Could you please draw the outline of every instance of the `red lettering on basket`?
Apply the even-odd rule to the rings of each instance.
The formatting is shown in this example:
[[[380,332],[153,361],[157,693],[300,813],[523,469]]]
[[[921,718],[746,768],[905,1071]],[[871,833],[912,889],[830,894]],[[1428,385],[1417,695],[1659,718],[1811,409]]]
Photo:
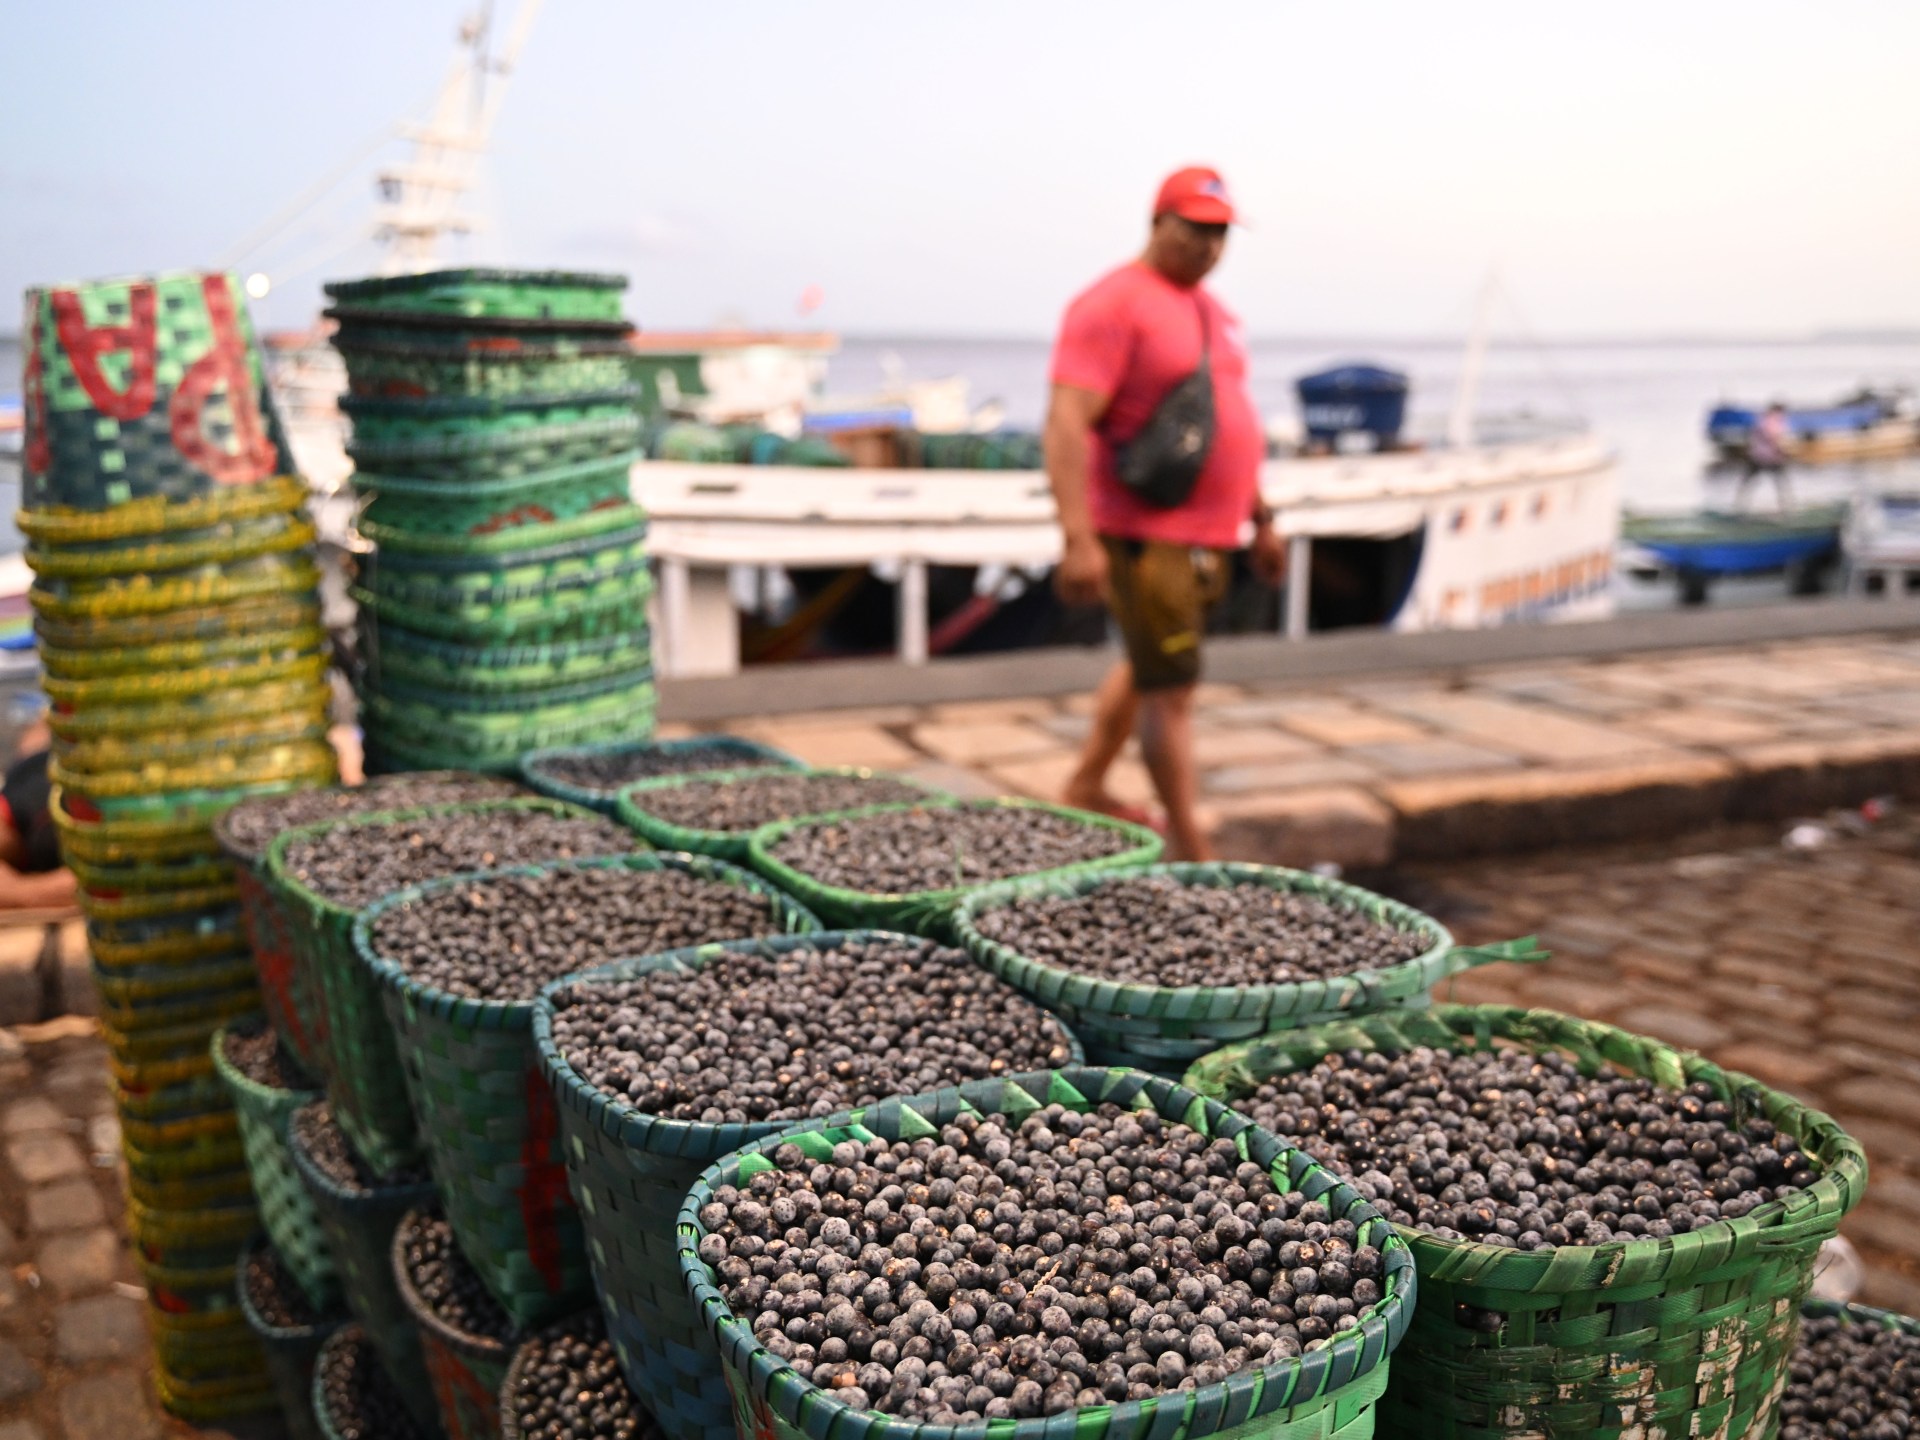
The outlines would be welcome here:
[[[527,1124],[522,1152],[523,1181],[520,1195],[523,1223],[527,1236],[529,1256],[550,1292],[558,1292],[563,1284],[557,1218],[568,1197],[565,1168],[554,1159],[558,1148],[559,1122],[554,1100],[537,1066],[529,1069],[526,1076]]]
[[[293,992],[293,959],[287,951],[258,946],[255,951],[256,966],[264,989],[268,992],[278,1017],[292,1034],[296,1048],[305,1053],[312,1054],[312,1047]]]
[[[40,474],[49,469],[52,461],[45,390],[44,367],[39,326],[39,307],[35,304],[25,342],[27,347],[22,386],[26,425],[24,464],[29,473]]]
[[[529,502],[499,514],[475,526],[469,533],[477,535],[490,534],[508,528],[530,523],[548,523],[556,518],[552,511],[543,506]]]
[[[89,326],[77,291],[56,288],[50,296],[58,338],[84,391],[99,411],[115,420],[128,422],[140,419],[151,410],[155,397],[155,293],[151,284],[135,284],[129,289],[129,324]],[[118,392],[108,380],[101,363],[104,354],[126,351],[131,369],[126,390]]]
[[[475,1424],[469,1433],[476,1437],[498,1433],[498,1402],[445,1345],[435,1340],[423,1339],[424,1359],[442,1416],[453,1417],[471,1416]]]
[[[189,367],[176,387],[169,405],[170,434],[178,453],[220,484],[247,484],[273,474],[278,464],[278,449],[265,430],[254,387],[250,357],[241,339],[233,299],[225,275],[204,276],[202,287],[213,339],[210,349]],[[208,439],[204,422],[208,399],[224,384],[236,449],[230,450]]]

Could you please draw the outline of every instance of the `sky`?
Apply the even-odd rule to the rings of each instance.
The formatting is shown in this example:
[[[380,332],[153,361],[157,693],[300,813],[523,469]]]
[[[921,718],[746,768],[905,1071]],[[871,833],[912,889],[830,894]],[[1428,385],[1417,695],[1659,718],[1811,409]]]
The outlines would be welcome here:
[[[502,104],[478,204],[488,229],[448,249],[448,260],[623,270],[633,277],[628,312],[646,327],[821,324],[851,334],[1044,335],[1072,293],[1137,250],[1160,176],[1187,162],[1218,165],[1252,224],[1233,237],[1215,285],[1256,335],[1458,335],[1489,272],[1545,337],[1791,335],[1822,329],[1920,329],[1920,6],[1909,0],[1626,0],[1579,6],[1485,0],[1382,0],[1359,6],[1281,0],[975,0],[937,5],[837,0],[547,0]],[[0,101],[0,295],[52,280],[221,264],[270,276],[266,323],[297,326],[313,316],[322,280],[370,273],[375,160],[401,158],[393,141],[354,168],[349,159],[429,107],[473,0],[333,0],[322,6],[235,0],[0,0],[7,70]],[[320,180],[344,169],[345,178],[291,226],[244,255],[234,247]],[[815,285],[825,301],[803,318],[798,302]]]

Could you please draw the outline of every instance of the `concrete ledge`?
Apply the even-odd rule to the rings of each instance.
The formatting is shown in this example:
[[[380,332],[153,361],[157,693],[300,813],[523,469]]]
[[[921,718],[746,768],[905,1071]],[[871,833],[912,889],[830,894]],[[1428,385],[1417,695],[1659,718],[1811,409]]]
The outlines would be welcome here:
[[[1738,773],[1730,762],[1701,758],[1682,758],[1582,770],[1548,769],[1399,782],[1384,787],[1384,797],[1397,814],[1397,859],[1426,859],[1668,835],[1718,822],[1726,812]]]
[[[1900,600],[1829,600],[1724,610],[1679,610],[1626,616],[1604,621],[1409,635],[1372,631],[1343,631],[1290,642],[1270,636],[1220,637],[1207,644],[1207,674],[1212,680],[1292,689],[1361,676],[1457,670],[1464,667],[1612,656],[1697,647],[1761,645],[1806,638],[1920,632],[1920,601]],[[941,660],[910,668],[891,659],[761,666],[734,676],[672,680],[661,687],[660,718],[666,722],[695,722],[889,704],[927,705],[1069,694],[1093,688],[1117,652],[1095,647],[1036,650]]]

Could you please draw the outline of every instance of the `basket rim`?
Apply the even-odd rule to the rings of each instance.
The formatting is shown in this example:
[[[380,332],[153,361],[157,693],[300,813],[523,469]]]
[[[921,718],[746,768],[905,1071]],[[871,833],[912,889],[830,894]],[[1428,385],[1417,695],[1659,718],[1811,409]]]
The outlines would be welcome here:
[[[1066,817],[1138,840],[1138,845],[1109,856],[1075,862],[1015,878],[1034,879],[1071,873],[1086,865],[1109,867],[1130,863],[1151,863],[1127,858],[1150,850],[1155,860],[1163,847],[1159,836],[1148,827],[1098,813],[1024,797],[1004,796],[981,799],[958,799],[945,803],[907,803],[867,807],[773,823],[751,832],[748,846],[755,867],[786,888],[793,879],[842,901],[943,905],[979,887],[962,886],[900,892],[864,892],[826,884],[772,856],[772,846],[803,825],[861,820],[882,814],[927,809],[1024,809]]]
[[[640,751],[655,751],[671,754],[690,749],[718,744],[728,748],[743,747],[742,761],[755,752],[765,757],[765,764],[719,767],[737,770],[771,768],[808,769],[797,757],[752,738],[712,731],[671,740],[625,740],[594,744],[545,747],[525,753],[518,769],[525,783],[546,787],[559,798],[571,798],[564,791],[599,800],[615,799],[641,781],[611,788],[583,786],[538,773],[542,767],[557,759],[596,755],[619,755]],[[716,771],[678,772],[683,775],[716,773]],[[584,798],[574,803],[589,803]]]
[[[605,553],[626,550],[645,543],[649,530],[649,516],[637,506],[631,506],[631,517],[623,515],[618,526],[517,551],[473,555],[408,553],[398,559],[388,554],[388,565],[368,567],[367,578],[376,583],[382,569],[399,573],[404,579],[454,577],[451,583],[478,578],[493,586],[510,584],[502,578],[516,570],[566,560],[596,558]],[[611,578],[617,569],[595,578]],[[620,557],[621,564],[630,557]]]
[[[350,1319],[343,1309],[335,1315],[323,1317],[305,1326],[285,1327],[272,1324],[262,1317],[255,1306],[246,1279],[247,1262],[256,1252],[275,1250],[271,1238],[263,1231],[257,1231],[242,1247],[236,1267],[235,1280],[239,1306],[250,1329],[264,1340],[277,1343],[291,1343],[324,1339]]]
[[[534,1006],[533,1035],[541,1069],[561,1106],[578,1112],[594,1130],[646,1151],[686,1157],[718,1155],[702,1132],[733,1130],[745,1137],[732,1143],[737,1147],[795,1125],[793,1119],[710,1123],[651,1114],[585,1080],[553,1039],[552,1028],[556,994],[562,987],[592,981],[620,981],[666,969],[697,970],[722,953],[763,951],[776,954],[809,945],[825,950],[873,942],[953,949],[929,938],[873,927],[823,930],[749,940],[720,942],[616,962],[555,980],[542,988]],[[1074,1065],[1085,1065],[1084,1050],[1069,1023],[1023,996],[1065,1035]]]
[[[322,291],[331,298],[413,292],[460,284],[506,284],[536,287],[624,291],[630,282],[625,273],[479,266],[467,266],[325,283]]]
[[[644,850],[636,852],[512,866],[436,878],[383,897],[359,913],[352,926],[352,945],[357,961],[369,970],[384,990],[422,1009],[428,1016],[477,1029],[531,1033],[538,998],[550,986],[574,977],[566,975],[545,983],[525,1000],[492,1000],[461,996],[415,979],[405,968],[376,949],[373,930],[386,914],[451,889],[515,878],[540,879],[557,871],[623,869],[642,871],[675,871],[746,889],[769,900],[783,936],[820,934],[818,919],[807,908],[760,877],[720,859],[687,853]],[[575,974],[586,974],[651,957],[641,954],[617,959]]]
[[[584,1325],[589,1332],[597,1326],[605,1335],[604,1317],[595,1301],[587,1306],[547,1323],[529,1333],[516,1345],[500,1386],[500,1440],[522,1440],[522,1433],[509,1407],[509,1399],[522,1380],[524,1368],[535,1346],[557,1338],[575,1338],[575,1328]]]
[[[445,498],[455,490],[461,500],[485,500],[529,489],[587,479],[612,471],[627,472],[643,455],[642,450],[624,448],[593,459],[510,475],[451,481],[442,478],[412,476],[357,469],[354,478],[356,492],[387,492],[411,499]],[[532,435],[578,428],[578,421],[573,425],[530,427],[521,434]]]
[[[331,1207],[337,1211],[362,1211],[383,1207],[410,1207],[433,1200],[439,1192],[431,1178],[415,1182],[397,1183],[381,1180],[370,1186],[349,1189],[334,1178],[310,1155],[298,1129],[291,1124],[294,1112],[289,1113],[287,1150],[303,1183],[318,1205]],[[299,1107],[302,1111],[313,1104],[328,1103],[324,1094]],[[339,1129],[337,1119],[328,1121]]]
[[[749,1155],[767,1155],[796,1136],[831,1131],[870,1132],[863,1121],[884,1107],[916,1112],[957,1099],[978,1114],[1006,1114],[1006,1089],[1024,1090],[1037,1110],[1060,1099],[1061,1084],[1091,1110],[1118,1086],[1141,1082],[1126,1103],[1234,1143],[1247,1158],[1253,1145],[1272,1146],[1269,1176],[1284,1166],[1288,1187],[1316,1200],[1339,1203],[1341,1218],[1360,1211],[1359,1232],[1383,1251],[1383,1294],[1355,1328],[1338,1332],[1317,1349],[1241,1372],[1209,1386],[1073,1411],[1076,1436],[1097,1415],[1107,1434],[1147,1434],[1165,1401],[1187,1410],[1228,1401],[1230,1383],[1245,1375],[1258,1376],[1275,1402],[1260,1413],[1324,1399],[1387,1364],[1409,1327],[1417,1301],[1418,1277],[1413,1251],[1377,1207],[1327,1169],[1244,1116],[1173,1081],[1126,1068],[1079,1065],[978,1081],[792,1124],[714,1161],[693,1181],[676,1220],[681,1275],[689,1296],[729,1367],[783,1419],[814,1440],[828,1440],[842,1416],[881,1414],[853,1409],[802,1377],[795,1366],[758,1346],[749,1320],[734,1312],[696,1252],[705,1230],[697,1216],[716,1184],[729,1183]],[[884,1415],[884,1434],[892,1440],[1026,1440],[1042,1435],[1049,1421],[1012,1422],[986,1420],[944,1425]],[[1382,1348],[1368,1363],[1363,1352],[1377,1340]],[[974,1099],[1002,1101],[983,1109]]]
[[[1155,862],[1060,875],[1015,877],[972,891],[956,906],[950,921],[958,939],[985,967],[1023,989],[1043,990],[1053,998],[1110,1014],[1139,1016],[1155,1014],[1158,1008],[1230,993],[1238,997],[1234,1018],[1296,1008],[1290,1003],[1306,991],[1318,991],[1323,999],[1313,1009],[1344,1008],[1350,999],[1405,979],[1423,989],[1449,974],[1447,962],[1457,947],[1451,932],[1433,916],[1361,886],[1295,869],[1244,862]],[[979,931],[976,921],[984,913],[1032,896],[1081,895],[1110,882],[1163,876],[1191,885],[1280,882],[1271,886],[1362,913],[1405,933],[1421,933],[1432,942],[1425,951],[1407,961],[1317,979],[1236,986],[1165,986],[1108,979],[1089,972],[1073,971],[1028,955]]]
[[[694,783],[718,784],[776,774],[793,778],[817,778],[886,779],[922,791],[929,802],[944,801],[958,802],[958,795],[900,772],[865,766],[791,766],[749,764],[644,778],[616,790],[615,815],[638,832],[643,822],[678,837],[694,837],[706,843],[738,842],[743,848],[764,824],[733,830],[713,830],[678,824],[643,809],[633,797],[641,793],[668,790]],[[849,811],[833,811],[788,817],[795,822]],[[899,803],[912,807],[922,802],[908,801]]]
[[[432,1210],[441,1209],[444,1221],[444,1210],[437,1196],[434,1201],[417,1204],[407,1211],[396,1225],[388,1247],[396,1289],[408,1314],[422,1332],[465,1357],[493,1361],[508,1359],[524,1338],[516,1334],[512,1339],[502,1340],[459,1332],[429,1307],[417,1291],[405,1260],[405,1239],[410,1229],[426,1219]],[[452,1239],[453,1246],[458,1250],[458,1240]]]
[[[323,1094],[318,1086],[304,1090],[286,1089],[265,1085],[242,1073],[223,1052],[228,1035],[271,1028],[263,1017],[250,1017],[224,1024],[212,1035],[209,1048],[214,1067],[223,1082],[238,1096],[244,1096],[256,1106],[281,1118]]]
[[[511,808],[539,810],[572,818],[603,820],[607,817],[585,808],[537,795],[489,800],[398,808],[321,822],[281,832],[267,850],[267,869],[270,882],[317,917],[352,918],[360,911],[323,897],[289,873],[285,856],[293,846],[341,826],[375,826],[454,813]]]
[[[158,495],[139,497],[105,512],[69,506],[55,506],[37,510],[22,508],[15,515],[16,528],[28,539],[59,543],[79,539],[107,540],[208,528],[225,522],[296,512],[305,504],[307,484],[296,475],[274,475],[235,490],[218,490],[183,500],[170,500]]]
[[[1369,1028],[1430,1020],[1473,1049],[1491,1049],[1494,1038],[1515,1040],[1531,1049],[1572,1050],[1581,1064],[1609,1062],[1661,1084],[1660,1069],[1684,1084],[1702,1080],[1775,1122],[1821,1162],[1816,1183],[1786,1200],[1770,1200],[1737,1219],[1717,1221],[1682,1235],[1523,1251],[1436,1236],[1411,1226],[1398,1226],[1424,1264],[1442,1265],[1482,1286],[1524,1293],[1559,1293],[1607,1287],[1622,1269],[1645,1276],[1649,1262],[1669,1262],[1652,1272],[1671,1282],[1708,1263],[1723,1263],[1742,1246],[1781,1246],[1833,1231],[1865,1192],[1868,1161],[1863,1149],[1830,1116],[1741,1072],[1724,1069],[1702,1055],[1609,1025],[1545,1009],[1492,1005],[1437,1004],[1424,1011],[1381,1013],[1271,1034],[1225,1046],[1194,1063],[1184,1078],[1197,1092],[1233,1103],[1243,1091],[1221,1072],[1238,1066],[1238,1077],[1253,1078],[1247,1059],[1265,1045],[1311,1048],[1302,1042],[1324,1035],[1322,1054],[1350,1048],[1381,1048]],[[1636,1050],[1644,1070],[1600,1049],[1607,1042]],[[1443,1037],[1435,1030],[1411,1044],[1437,1044]],[[1261,1078],[1292,1072],[1271,1068]]]
[[[1839,1318],[1846,1325],[1864,1325],[1893,1330],[1901,1333],[1920,1337],[1920,1318],[1905,1315],[1891,1310],[1868,1306],[1853,1302],[1843,1302],[1809,1297],[1801,1306],[1802,1318]]]

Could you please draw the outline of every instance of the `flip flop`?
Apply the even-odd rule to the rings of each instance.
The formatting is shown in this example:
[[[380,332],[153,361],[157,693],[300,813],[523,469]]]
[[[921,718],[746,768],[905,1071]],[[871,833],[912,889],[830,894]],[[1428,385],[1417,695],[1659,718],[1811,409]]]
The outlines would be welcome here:
[[[1150,811],[1145,807],[1117,801],[1108,806],[1093,809],[1093,813],[1103,814],[1109,817],[1148,828],[1165,838],[1166,821],[1164,817]]]

